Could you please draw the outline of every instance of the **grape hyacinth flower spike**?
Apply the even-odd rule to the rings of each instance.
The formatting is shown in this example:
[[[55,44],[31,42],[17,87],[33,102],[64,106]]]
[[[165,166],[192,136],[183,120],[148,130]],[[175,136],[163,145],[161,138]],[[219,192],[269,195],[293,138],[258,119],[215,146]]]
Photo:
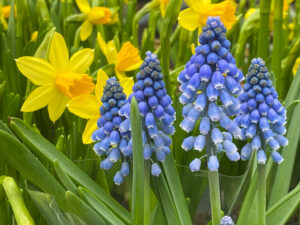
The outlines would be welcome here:
[[[244,138],[251,140],[242,149],[241,156],[242,160],[246,160],[250,158],[252,151],[257,151],[257,160],[259,164],[265,164],[267,159],[266,155],[266,151],[268,151],[267,146],[271,149],[271,156],[274,162],[279,164],[283,161],[283,157],[277,151],[281,146],[285,146],[288,144],[288,140],[283,136],[286,132],[285,124],[286,122],[286,111],[278,99],[278,95],[270,79],[270,74],[267,69],[263,60],[258,58],[252,60],[246,77],[245,92],[239,96],[241,103],[241,114],[238,119]]]
[[[221,221],[220,224],[221,225],[235,225],[231,217],[227,216],[224,216]]]
[[[126,104],[126,97],[120,84],[114,76],[106,81],[106,85],[104,86],[103,95],[101,99],[102,103],[100,110],[101,117],[99,118],[97,123],[98,129],[93,133],[92,137],[93,141],[97,142],[93,148],[96,153],[104,159],[100,162],[100,167],[105,170],[109,170],[117,161],[121,160],[122,162],[120,170],[115,173],[114,180],[115,184],[119,185],[124,182],[124,177],[128,175],[130,171],[130,167],[129,162],[131,156],[130,151],[130,145],[128,145],[130,137],[130,132],[123,132],[119,130],[120,124],[127,118],[119,115],[119,110],[122,106]]]
[[[128,103],[120,109],[120,115],[127,118],[120,126],[120,131],[125,132],[130,131],[130,103],[133,96],[136,98],[138,105],[142,121],[142,125],[143,131],[142,131],[144,151],[144,159],[151,159],[152,165],[151,170],[152,176],[157,176],[161,173],[161,169],[158,164],[152,158],[152,153],[155,153],[156,159],[161,162],[165,161],[166,155],[170,153],[171,138],[168,136],[173,134],[175,130],[173,123],[175,119],[175,111],[171,104],[172,104],[172,98],[166,93],[165,85],[161,71],[160,63],[156,55],[148,51],[145,59],[141,66],[139,71],[136,76],[137,80],[133,87],[133,92],[128,99]]]
[[[233,142],[233,138],[242,139],[241,131],[235,119],[230,118],[240,113],[240,105],[237,96],[243,92],[240,82],[244,79],[242,73],[236,66],[234,59],[229,51],[230,43],[226,38],[226,29],[218,17],[209,17],[206,24],[203,28],[199,38],[200,45],[196,47],[195,53],[186,64],[185,69],[178,75],[178,80],[181,84],[180,89],[182,93],[179,100],[184,106],[182,112],[184,119],[180,125],[182,129],[189,133],[194,129],[200,119],[199,130],[200,134],[196,137],[190,136],[185,139],[182,144],[182,148],[187,151],[192,149],[201,151],[206,147],[206,152],[208,156],[208,169],[211,171],[217,171],[219,167],[219,163],[217,155],[220,151],[225,152],[229,160],[236,161],[241,159],[237,148]],[[190,169],[193,171],[200,171],[201,159],[197,158],[190,163]]]

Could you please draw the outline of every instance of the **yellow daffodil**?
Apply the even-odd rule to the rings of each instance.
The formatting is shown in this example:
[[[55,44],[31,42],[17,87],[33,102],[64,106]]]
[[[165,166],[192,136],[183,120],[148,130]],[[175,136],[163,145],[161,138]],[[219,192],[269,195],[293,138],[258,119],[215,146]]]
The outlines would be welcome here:
[[[194,31],[196,29],[200,30],[205,24],[208,17],[211,16],[219,16],[221,20],[227,29],[230,29],[237,20],[235,14],[236,8],[236,4],[229,0],[220,3],[212,4],[210,0],[185,0],[189,8],[186,9],[180,12],[178,19],[179,24],[186,29],[190,31]]]
[[[299,56],[296,60],[292,70],[293,76],[295,76],[300,65],[300,58]]]
[[[97,128],[97,121],[100,117],[100,106],[102,105],[101,100],[103,93],[103,89],[105,85],[108,78],[107,74],[103,70],[99,69],[97,76],[97,83],[95,87],[95,95],[87,94],[81,95],[70,100],[68,107],[69,111],[78,116],[85,119],[88,119],[85,129],[82,135],[82,140],[84,144],[88,144],[92,142],[91,138],[93,133]],[[121,85],[127,93],[132,93],[132,86],[134,85],[124,87],[121,83],[126,84],[129,78],[124,78],[126,79],[120,81]]]
[[[34,42],[37,40],[38,32],[39,31],[34,31],[31,36],[31,41],[35,41]]]
[[[164,17],[166,10],[167,7],[170,1],[171,0],[153,0],[154,5],[157,6],[155,5],[159,6],[159,7],[162,17]]]
[[[41,58],[26,56],[21,57],[15,60],[21,73],[26,77],[34,84],[38,86],[28,97],[22,106],[21,111],[26,112],[32,112],[47,106],[49,115],[51,121],[55,122],[63,113],[69,100],[80,95],[89,93],[93,91],[94,85],[92,82],[92,78],[85,73],[88,69],[94,58],[94,50],[90,49],[83,49],[77,52],[69,59],[69,53],[63,36],[58,33],[54,33],[49,50],[49,61]]]
[[[126,78],[127,78],[125,74],[126,71],[131,71],[136,69],[141,65],[142,61],[141,57],[140,57],[138,49],[135,47],[128,41],[123,44],[119,52],[117,50],[115,44],[113,40],[106,43],[102,37],[100,33],[98,33],[97,40],[101,50],[105,56],[109,64],[114,64],[115,66],[115,71],[117,76],[121,83],[121,84],[124,88],[125,94],[127,95],[130,93],[126,93],[127,88],[125,87],[129,86],[133,86],[134,81],[132,77],[125,79]]]
[[[11,10],[11,5],[3,6],[0,5],[0,20],[5,30],[6,28],[7,30],[8,25],[6,19],[9,18]]]
[[[91,34],[93,30],[93,25],[106,24],[111,24],[117,22],[118,18],[118,15],[113,15],[112,11],[108,8],[104,7],[91,7],[89,4],[88,0],[76,0],[77,5],[79,9],[82,13],[86,14],[86,19],[83,23],[80,30],[80,39],[83,41],[87,39]]]

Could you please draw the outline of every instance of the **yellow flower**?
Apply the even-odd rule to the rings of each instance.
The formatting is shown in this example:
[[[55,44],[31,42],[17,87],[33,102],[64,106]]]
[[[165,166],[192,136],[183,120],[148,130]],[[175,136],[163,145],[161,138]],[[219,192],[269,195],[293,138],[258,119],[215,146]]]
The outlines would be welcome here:
[[[22,106],[21,111],[26,112],[32,112],[47,106],[49,115],[51,121],[55,122],[63,113],[69,100],[80,95],[89,93],[93,91],[94,85],[92,82],[92,78],[85,73],[88,69],[94,58],[94,50],[86,48],[76,52],[69,60],[69,53],[63,36],[58,33],[54,33],[49,50],[49,61],[41,58],[26,56],[21,57],[15,60],[21,73],[26,77],[34,84],[38,86],[28,97]]]
[[[221,3],[211,4],[211,0],[185,0],[189,8],[186,9],[180,12],[178,19],[179,24],[186,29],[193,32],[196,28],[201,29],[205,25],[206,21],[209,16],[219,16],[221,20],[227,29],[230,29],[237,20],[235,14],[236,9],[236,5],[231,1],[227,0]]]
[[[97,83],[95,87],[95,95],[87,94],[81,95],[70,100],[68,107],[69,111],[78,116],[85,119],[88,119],[85,129],[82,135],[82,140],[84,144],[88,144],[92,142],[91,138],[93,133],[97,128],[97,120],[101,117],[100,112],[100,106],[102,105],[101,98],[103,94],[103,89],[105,85],[108,78],[107,74],[103,70],[99,69],[97,76]],[[126,78],[120,81],[121,86],[124,88],[124,93],[127,88],[127,93],[132,93],[133,82],[132,85],[122,86],[128,82],[129,78]]]
[[[159,5],[160,10],[162,17],[164,17],[166,10],[167,7],[170,1],[171,0],[153,0],[153,1],[155,5]]]
[[[117,22],[118,18],[117,14],[113,16],[113,14],[109,8],[103,7],[91,7],[88,2],[87,0],[76,0],[77,5],[80,10],[82,13],[86,14],[86,19],[83,23],[80,30],[80,39],[83,41],[87,39],[91,34],[93,29],[93,25],[104,24],[111,24]]]
[[[31,41],[35,41],[34,42],[37,40],[38,32],[39,31],[34,31],[31,36]]]
[[[300,65],[300,58],[299,56],[296,60],[292,70],[293,76],[295,76]]]
[[[8,25],[6,19],[9,18],[11,9],[11,5],[3,6],[0,5],[0,20],[5,30],[6,28],[7,30]],[[15,14],[16,12],[16,7],[15,9]]]
[[[247,19],[258,9],[255,8],[249,8],[246,13],[245,12],[244,18]]]
[[[105,42],[100,33],[98,33],[97,40],[101,50],[105,56],[109,64],[114,64],[115,66],[115,71],[117,76],[125,90],[124,91],[128,97],[128,93],[126,93],[127,88],[126,90],[125,86],[129,86],[133,85],[134,82],[132,77],[128,78],[126,77],[125,72],[127,71],[131,71],[136,69],[141,65],[142,61],[141,57],[140,57],[138,49],[135,47],[128,41],[123,44],[119,52],[117,50],[114,41],[110,41],[107,43]]]

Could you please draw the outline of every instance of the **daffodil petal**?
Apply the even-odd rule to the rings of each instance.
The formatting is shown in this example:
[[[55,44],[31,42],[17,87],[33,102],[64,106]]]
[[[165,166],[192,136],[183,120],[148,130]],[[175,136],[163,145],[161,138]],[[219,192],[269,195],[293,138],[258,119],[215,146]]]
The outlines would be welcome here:
[[[199,15],[195,10],[191,8],[188,8],[182,11],[181,11],[178,17],[178,23],[184,28],[190,31],[194,31],[199,25],[200,21],[199,20]]]
[[[76,3],[80,11],[86,13],[90,11],[91,9],[90,4],[89,6],[88,0],[76,0]]]
[[[107,74],[103,71],[104,70],[99,69],[97,75],[97,82],[95,88],[95,94],[98,101],[100,101],[101,98],[103,94],[103,90],[106,83],[106,81],[108,78]]]
[[[93,26],[92,23],[91,23],[87,20],[85,21],[84,21],[80,29],[80,38],[83,42],[84,41],[89,38],[93,30]]]
[[[97,41],[102,52],[106,58],[109,64],[115,64],[117,60],[117,50],[115,45],[113,41],[108,41],[110,42],[106,43],[101,34],[101,33],[98,32],[97,37]]]
[[[69,100],[70,99],[58,90],[56,90],[56,91],[53,95],[51,100],[50,101],[48,105],[48,110],[49,116],[51,121],[54,122],[62,115],[66,107],[67,103]]]
[[[35,111],[44,107],[47,105],[48,105],[52,98],[51,98],[55,92],[56,91],[56,87],[53,85],[49,86],[44,86],[36,88],[28,97],[24,103],[21,109],[21,111],[26,112],[30,112]]]
[[[17,59],[16,58],[16,63],[18,68],[22,74],[26,77],[33,83],[36,85],[42,86],[54,84],[56,76],[55,71],[55,70],[52,65],[48,64],[50,63],[44,59],[35,57],[28,56],[24,56]]]
[[[56,32],[53,36],[50,47],[49,54],[49,60],[52,66],[59,72],[64,72],[68,70],[69,56],[68,47],[67,49],[66,43],[62,35]]]
[[[85,73],[88,69],[91,64],[92,64],[94,57],[94,50],[92,49],[86,48],[79,51],[72,55],[72,56],[69,63],[69,67],[71,70],[72,71],[78,73]]]
[[[117,56],[117,59],[116,70],[120,72],[123,71],[129,71],[137,69],[142,63],[142,62],[141,58],[139,54],[139,50],[128,41],[124,43]]]
[[[132,93],[132,90],[134,83],[133,77],[125,77],[127,78],[120,79],[120,84],[123,88],[123,90],[127,97]]]
[[[204,5],[207,5],[211,3],[211,1],[209,0],[185,0],[185,1],[188,6],[189,7],[195,10],[195,11],[199,11],[198,12],[202,10],[200,9],[204,9],[202,8],[206,6]]]
[[[88,144],[92,143],[92,139],[91,138],[94,131],[97,130],[98,126],[97,128],[97,122],[98,118],[92,118],[94,119],[90,119],[87,123],[85,127],[85,129],[82,135],[82,140],[84,144]]]
[[[85,119],[90,119],[94,117],[100,116],[100,112],[99,109],[101,105],[99,100],[98,102],[95,95],[84,94],[82,95],[81,95],[71,99],[68,104],[68,107],[69,111],[78,116]]]

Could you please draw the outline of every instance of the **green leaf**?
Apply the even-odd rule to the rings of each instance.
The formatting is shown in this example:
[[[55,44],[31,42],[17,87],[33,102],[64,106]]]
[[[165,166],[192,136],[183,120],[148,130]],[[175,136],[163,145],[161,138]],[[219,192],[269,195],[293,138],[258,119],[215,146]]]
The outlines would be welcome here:
[[[62,169],[67,174],[75,181],[80,185],[86,188],[92,192],[111,209],[117,215],[125,222],[129,224],[130,219],[128,211],[123,207],[94,181],[69,159],[59,151],[47,140],[43,137],[37,133],[28,125],[19,119],[15,118],[11,118],[11,128],[16,134],[24,143],[27,146],[35,153],[39,156],[53,164],[56,159],[60,165]]]
[[[190,216],[186,199],[185,199],[181,184],[174,161],[172,155],[168,155],[163,165],[164,170],[168,184],[174,203],[177,212],[180,220],[181,225],[192,225],[191,217]]]
[[[179,225],[181,224],[172,198],[169,190],[168,185],[164,176],[164,174],[161,174],[157,177],[153,177],[152,175],[153,187],[156,195],[161,207],[164,216],[166,220],[168,225]]]
[[[139,111],[136,99],[135,100],[134,96],[131,102],[130,117],[132,137],[133,159],[133,180],[131,196],[131,225],[139,225],[144,223],[144,163],[143,150],[142,127],[141,120]],[[151,223],[147,220],[147,224]]]
[[[292,214],[297,208],[299,206],[300,200],[300,185],[298,185],[298,186],[291,191],[291,192],[286,195],[267,211],[267,225],[285,225]]]
[[[67,174],[63,171],[58,162],[59,161],[54,161],[54,168],[57,175],[60,180],[65,188],[75,193],[77,193],[77,189],[76,185],[75,185]]]
[[[98,199],[96,195],[95,195],[84,187],[79,187],[78,190],[79,193],[86,202],[100,214],[105,218],[108,223],[113,225],[117,224],[120,225],[124,225],[124,223],[113,213],[112,212],[102,201]]]

